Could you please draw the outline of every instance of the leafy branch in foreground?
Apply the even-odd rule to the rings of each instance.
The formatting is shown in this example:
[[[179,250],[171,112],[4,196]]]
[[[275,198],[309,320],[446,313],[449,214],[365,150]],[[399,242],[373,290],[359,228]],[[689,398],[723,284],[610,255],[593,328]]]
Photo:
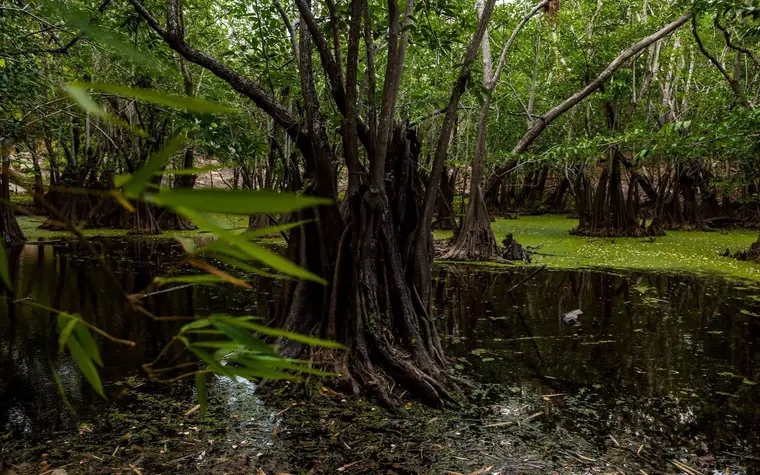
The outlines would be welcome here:
[[[256,242],[256,238],[295,229],[304,222],[287,223],[243,233],[225,228],[210,217],[211,212],[233,215],[281,214],[333,203],[328,199],[264,190],[251,191],[217,189],[165,188],[157,184],[171,158],[183,149],[188,135],[181,131],[149,157],[133,174],[115,176],[115,188],[103,194],[114,199],[127,213],[136,213],[139,205],[167,209],[191,221],[201,229],[210,232],[215,239],[204,244],[185,237],[177,237],[187,254],[164,276],[159,276],[143,291],[134,295],[123,295],[132,311],[157,319],[168,318],[154,316],[140,301],[156,287],[174,284],[197,285],[231,284],[244,289],[250,289],[245,277],[235,274],[252,274],[276,278],[295,278],[324,283],[323,279]],[[325,376],[333,374],[315,368],[311,361],[278,357],[277,344],[265,342],[285,339],[302,344],[335,349],[344,348],[337,343],[270,327],[254,322],[255,318],[215,314],[206,318],[172,317],[168,319],[191,319],[153,362],[143,365],[149,378],[159,381],[174,381],[194,375],[199,402],[205,411],[206,403],[206,375],[211,374],[233,378],[298,380],[300,374]],[[100,107],[86,90],[92,89],[200,114],[231,112],[230,108],[196,98],[173,96],[156,91],[105,84],[75,84],[65,87],[68,94],[86,112],[140,135],[144,133]],[[87,381],[100,396],[106,397],[98,370],[104,366],[93,332],[108,341],[135,347],[135,342],[118,339],[83,320],[81,316],[46,308],[57,315],[60,353],[67,350]],[[192,359],[171,367],[156,368],[168,348],[176,343],[182,344]],[[0,278],[10,287],[10,282],[5,255],[0,261]],[[198,170],[184,169],[181,173],[190,174]],[[184,273],[191,267],[194,273]]]

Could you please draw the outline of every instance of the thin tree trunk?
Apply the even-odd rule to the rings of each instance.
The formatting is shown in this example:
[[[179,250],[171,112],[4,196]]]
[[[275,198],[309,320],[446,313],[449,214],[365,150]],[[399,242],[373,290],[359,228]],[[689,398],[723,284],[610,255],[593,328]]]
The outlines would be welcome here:
[[[3,139],[0,143],[0,161],[2,174],[0,177],[0,232],[5,246],[13,246],[21,244],[26,240],[10,205],[10,160],[11,144]]]

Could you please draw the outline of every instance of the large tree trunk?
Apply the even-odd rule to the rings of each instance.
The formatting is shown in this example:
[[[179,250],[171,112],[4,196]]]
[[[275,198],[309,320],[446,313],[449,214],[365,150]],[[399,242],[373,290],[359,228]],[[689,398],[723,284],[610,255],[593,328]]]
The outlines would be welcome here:
[[[491,221],[483,194],[483,172],[486,153],[487,129],[491,98],[506,60],[507,55],[518,34],[531,18],[550,5],[549,0],[542,0],[521,20],[502,49],[496,69],[492,73],[492,62],[488,32],[483,35],[481,47],[484,65],[483,92],[483,101],[477,127],[476,147],[472,162],[472,172],[468,210],[462,222],[459,230],[449,251],[445,254],[444,258],[454,260],[487,260],[497,254],[499,249],[490,226]],[[478,15],[482,16],[484,4],[479,0],[477,3]]]
[[[281,306],[276,323],[281,327],[305,333],[322,335],[343,342],[349,347],[340,360],[340,372],[345,375],[356,393],[367,391],[389,405],[395,401],[394,387],[402,388],[432,405],[439,405],[455,391],[449,380],[436,331],[428,315],[431,278],[432,216],[456,109],[467,84],[476,52],[496,0],[487,0],[487,6],[467,51],[451,94],[423,203],[418,200],[420,185],[417,175],[419,148],[415,133],[395,125],[395,110],[414,4],[408,0],[402,15],[395,0],[388,1],[387,48],[388,52],[380,111],[375,121],[374,60],[373,29],[368,1],[352,0],[345,88],[339,65],[306,0],[295,0],[300,14],[298,56],[304,119],[301,124],[259,86],[222,63],[188,46],[180,30],[169,28],[179,20],[168,21],[165,31],[138,0],[129,0],[136,10],[169,46],[189,60],[203,66],[249,98],[287,132],[303,156],[307,192],[337,201],[337,183],[333,158],[315,87],[312,54],[316,48],[337,109],[345,116],[343,131],[346,157],[357,157],[358,142],[364,144],[370,162],[368,184],[354,182],[347,222],[336,205],[300,212],[298,218],[312,220],[290,236],[288,254],[295,262],[326,279],[328,286],[308,281],[287,281],[282,289]],[[369,80],[369,125],[361,121],[357,113],[356,72],[358,67],[357,48],[363,19]],[[288,345],[283,352],[287,355],[298,355],[302,348]],[[358,164],[352,158],[347,165],[352,168]]]
[[[482,190],[483,172],[486,150],[487,124],[491,97],[490,93],[486,92],[479,119],[477,133],[475,153],[472,163],[472,174],[468,210],[450,248],[444,255],[444,259],[453,260],[487,260],[498,254],[499,249],[491,227],[491,220],[487,210]]]
[[[13,246],[21,244],[25,241],[25,237],[10,206],[10,156],[11,144],[3,140],[0,144],[0,160],[2,175],[0,178],[0,232],[5,246]]]

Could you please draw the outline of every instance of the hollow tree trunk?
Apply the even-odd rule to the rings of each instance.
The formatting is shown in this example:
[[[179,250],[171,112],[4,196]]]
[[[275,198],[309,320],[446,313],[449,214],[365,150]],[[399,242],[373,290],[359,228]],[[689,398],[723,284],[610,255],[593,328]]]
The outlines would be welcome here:
[[[25,241],[25,237],[11,208],[10,203],[10,156],[11,144],[3,140],[0,144],[0,162],[2,170],[2,174],[0,177],[0,234],[2,234],[3,243],[7,246],[15,246],[21,244]]]

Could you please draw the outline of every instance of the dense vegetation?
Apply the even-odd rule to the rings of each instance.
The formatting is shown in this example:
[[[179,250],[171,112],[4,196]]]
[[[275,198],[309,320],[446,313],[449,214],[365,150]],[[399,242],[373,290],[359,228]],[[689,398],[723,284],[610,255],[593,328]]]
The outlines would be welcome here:
[[[394,404],[396,384],[434,406],[458,397],[459,387],[448,374],[441,344],[429,314],[435,227],[455,231],[442,256],[454,260],[489,260],[500,252],[490,224],[492,217],[516,213],[566,213],[580,219],[573,234],[607,237],[661,236],[669,231],[758,226],[760,219],[760,113],[759,7],[756,1],[542,0],[513,2],[441,0],[376,3],[365,0],[283,3],[278,0],[65,1],[41,0],[0,4],[0,134],[3,166],[0,229],[6,247],[25,241],[14,214],[21,211],[46,217],[39,225],[46,229],[119,228],[139,235],[190,229],[203,224],[150,194],[157,186],[180,193],[193,188],[201,175],[219,170],[229,189],[290,191],[329,200],[330,204],[284,213],[262,213],[249,218],[249,231],[273,224],[304,223],[287,234],[287,257],[317,278],[286,281],[281,292],[281,307],[272,323],[283,329],[337,341],[349,347],[336,364],[355,392],[368,391],[387,404]],[[34,201],[21,209],[11,201],[11,185],[25,187]],[[150,183],[130,190],[125,175],[137,176],[146,169]],[[300,356],[301,345],[287,345],[282,355]],[[744,257],[759,259],[760,239]],[[156,156],[167,156],[158,169],[150,169]]]

